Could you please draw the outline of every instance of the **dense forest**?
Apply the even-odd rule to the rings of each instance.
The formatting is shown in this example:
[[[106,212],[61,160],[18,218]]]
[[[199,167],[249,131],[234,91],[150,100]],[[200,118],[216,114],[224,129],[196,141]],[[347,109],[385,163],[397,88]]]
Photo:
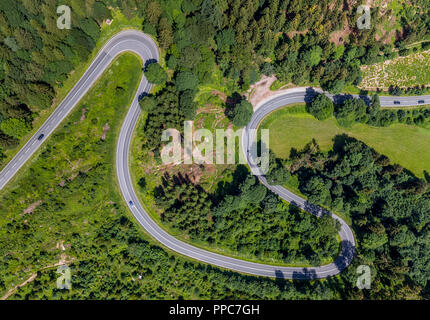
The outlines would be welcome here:
[[[371,265],[375,272],[376,288],[368,292],[370,298],[394,297],[401,298],[410,295],[427,294],[429,289],[428,280],[430,276],[429,236],[430,208],[430,189],[427,181],[418,178],[400,166],[391,164],[388,158],[377,153],[363,143],[344,135],[335,137],[333,148],[328,154],[321,152],[314,140],[302,150],[294,152],[290,160],[290,168],[292,175],[298,178],[300,191],[305,194],[310,202],[329,208],[350,218],[358,241],[358,256],[353,263]]]
[[[336,281],[294,281],[276,280],[265,278],[258,278],[216,268],[209,265],[189,261],[179,256],[170,254],[158,246],[142,238],[141,231],[125,215],[121,214],[106,221],[100,226],[94,241],[95,245],[89,243],[85,244],[77,235],[73,244],[79,244],[87,253],[90,258],[76,262],[70,265],[72,276],[72,290],[57,290],[54,285],[58,276],[54,269],[39,271],[35,280],[22,288],[12,297],[16,299],[329,299],[340,298],[339,293],[330,288],[337,285]]]
[[[218,188],[216,194],[209,194],[198,185],[194,185],[185,177],[180,176],[170,177],[166,176],[162,184],[154,190],[154,194],[157,206],[163,210],[162,220],[172,228],[177,229],[187,234],[194,240],[201,240],[222,248],[227,248],[234,252],[251,259],[256,257],[263,261],[277,261],[289,264],[301,264],[317,266],[334,260],[339,253],[339,244],[335,237],[341,226],[328,216],[319,219],[294,207],[282,201],[264,186],[242,166],[238,166],[234,174],[234,178],[232,182],[224,184]]]

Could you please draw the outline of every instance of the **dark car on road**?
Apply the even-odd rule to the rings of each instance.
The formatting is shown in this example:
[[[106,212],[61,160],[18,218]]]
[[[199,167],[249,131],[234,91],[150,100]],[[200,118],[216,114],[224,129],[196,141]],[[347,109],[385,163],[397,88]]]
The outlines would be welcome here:
[[[43,139],[44,138],[44,134],[40,134],[38,138],[37,138],[39,141]]]
[[[396,105],[399,105],[400,103],[400,101],[394,101],[395,106]]]
[[[132,202],[130,199],[129,204],[130,206],[134,206],[133,200]]]
[[[425,101],[423,100],[418,100],[418,103],[421,104],[425,103]]]

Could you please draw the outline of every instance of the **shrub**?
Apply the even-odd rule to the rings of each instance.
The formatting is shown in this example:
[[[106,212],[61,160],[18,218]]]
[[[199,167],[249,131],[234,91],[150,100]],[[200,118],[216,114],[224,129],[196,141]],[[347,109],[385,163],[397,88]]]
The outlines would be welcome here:
[[[334,109],[334,105],[332,101],[326,95],[322,94],[318,94],[312,101],[312,102],[307,105],[307,112],[311,113],[313,116],[319,120],[324,120],[329,118],[333,115]]]
[[[0,129],[6,134],[12,137],[19,139],[26,135],[29,131],[30,130],[30,126],[22,119],[14,118],[9,118],[1,123],[0,125]]]
[[[158,63],[152,63],[146,68],[145,72],[145,76],[149,82],[160,85],[165,83],[167,80],[167,74],[163,69]]]
[[[245,126],[247,125],[251,118],[253,113],[253,108],[251,104],[246,100],[241,100],[240,102],[236,104],[230,112],[229,117],[233,124],[240,127]]]

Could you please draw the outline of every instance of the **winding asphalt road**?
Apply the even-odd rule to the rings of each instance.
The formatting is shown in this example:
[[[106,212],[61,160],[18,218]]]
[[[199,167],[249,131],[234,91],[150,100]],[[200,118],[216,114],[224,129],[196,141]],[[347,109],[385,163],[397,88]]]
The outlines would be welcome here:
[[[138,102],[139,96],[150,91],[152,86],[143,75],[137,92],[123,123],[117,145],[116,160],[116,170],[119,184],[123,197],[134,216],[147,232],[154,238],[166,247],[183,255],[203,262],[240,272],[260,276],[301,279],[323,278],[335,275],[342,271],[353,260],[355,244],[353,233],[347,224],[337,216],[318,207],[309,204],[303,199],[280,186],[269,186],[263,175],[259,175],[258,169],[250,165],[252,171],[258,175],[261,182],[268,188],[287,201],[296,205],[301,208],[318,216],[328,214],[341,223],[341,229],[339,233],[341,241],[341,252],[338,258],[333,263],[323,266],[306,268],[298,267],[285,267],[255,263],[229,257],[204,250],[183,242],[170,235],[154,222],[141,204],[134,190],[129,169],[129,161],[130,147],[134,130],[140,114],[140,108]],[[134,52],[144,61],[151,59],[159,60],[159,52],[156,44],[150,37],[138,31],[128,30],[117,34],[103,47],[81,78],[66,97],[36,133],[28,141],[0,173],[0,191],[10,181],[17,172],[31,157],[46,139],[67,116],[90,88],[118,55],[123,52]],[[242,139],[243,151],[247,150],[250,145],[249,129],[256,129],[263,118],[271,112],[288,104],[304,101],[316,93],[313,89],[299,88],[278,96],[272,97],[257,108],[249,124],[245,129]],[[418,100],[424,100],[430,104],[430,96],[418,97],[381,97],[381,106],[410,106],[419,104]],[[396,105],[393,100],[399,101]],[[40,138],[41,133],[44,137]]]

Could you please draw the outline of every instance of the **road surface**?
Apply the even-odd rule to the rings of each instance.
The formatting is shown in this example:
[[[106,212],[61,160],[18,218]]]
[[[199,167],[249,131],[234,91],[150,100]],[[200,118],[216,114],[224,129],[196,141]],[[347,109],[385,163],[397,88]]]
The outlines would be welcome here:
[[[151,91],[151,85],[143,75],[136,95],[133,100],[122,126],[116,148],[116,169],[118,180],[122,195],[127,205],[137,220],[150,235],[166,247],[183,255],[199,261],[240,272],[260,276],[283,278],[306,279],[323,278],[335,275],[342,271],[353,259],[355,244],[353,233],[347,224],[336,215],[309,204],[303,199],[280,186],[269,186],[263,176],[259,176],[260,181],[271,190],[287,201],[316,215],[328,214],[341,223],[341,229],[339,233],[341,241],[341,252],[335,262],[324,266],[304,268],[300,267],[286,267],[255,263],[229,257],[204,250],[183,242],[170,235],[154,222],[141,204],[133,187],[129,167],[129,157],[132,138],[140,113],[138,101],[139,95]],[[41,145],[67,116],[91,87],[119,54],[125,52],[134,52],[144,61],[151,59],[159,60],[159,52],[156,44],[150,37],[138,31],[128,30],[117,34],[103,47],[81,78],[66,97],[46,121],[13,158],[0,173],[0,191],[11,180],[18,171],[31,157]],[[270,98],[257,109],[246,129],[242,141],[245,150],[249,140],[248,130],[257,128],[260,122],[266,115],[283,106],[293,103],[302,102],[312,96],[315,92],[306,88],[299,88],[292,92]],[[418,100],[425,100],[430,103],[430,96],[419,97],[381,97],[381,105],[386,106],[400,106],[393,101],[399,101],[400,105],[407,106],[419,104]]]

